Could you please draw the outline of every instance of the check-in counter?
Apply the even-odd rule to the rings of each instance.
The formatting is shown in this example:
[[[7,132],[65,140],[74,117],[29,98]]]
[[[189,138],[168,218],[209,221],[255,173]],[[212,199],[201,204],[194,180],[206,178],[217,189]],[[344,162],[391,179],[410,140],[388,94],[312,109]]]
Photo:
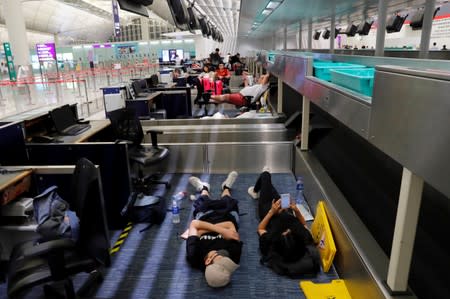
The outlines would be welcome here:
[[[365,268],[376,283],[384,299],[390,295],[413,296],[408,290],[408,279],[422,195],[423,185],[428,184],[447,197],[450,197],[450,189],[446,180],[449,176],[450,160],[447,155],[449,140],[447,132],[448,117],[450,110],[446,95],[450,92],[450,61],[326,54],[282,52],[264,52],[262,62],[266,69],[278,77],[281,81],[302,95],[288,100],[303,102],[314,104],[315,111],[321,110],[355,133],[403,167],[397,210],[390,253],[390,257],[382,257],[385,253],[375,246],[366,246],[371,236],[368,230],[364,233],[363,224],[353,225],[347,216],[351,207],[334,200],[331,193],[329,201],[329,212],[338,248],[335,265],[343,278],[351,276]],[[373,91],[371,98],[359,93],[338,85],[314,77],[311,67],[314,59],[359,64],[375,68]],[[354,266],[358,263],[347,263],[351,259],[346,252],[361,258],[364,266]],[[299,151],[299,157],[307,162],[309,170],[314,168],[303,156],[308,154]],[[354,294],[358,294],[358,287],[351,280],[350,285]],[[305,131],[302,123],[302,143],[304,135],[309,135],[309,126]],[[309,115],[309,109],[303,111],[303,115]],[[306,138],[306,147],[302,144],[302,150],[308,150]],[[358,279],[365,277],[358,274]]]

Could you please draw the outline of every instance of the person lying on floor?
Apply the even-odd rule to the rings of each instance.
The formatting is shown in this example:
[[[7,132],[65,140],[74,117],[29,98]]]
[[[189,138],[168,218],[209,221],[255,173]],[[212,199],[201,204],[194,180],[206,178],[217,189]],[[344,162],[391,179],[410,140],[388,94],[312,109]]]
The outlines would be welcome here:
[[[258,98],[268,89],[269,85],[269,80],[270,74],[268,73],[264,75],[261,75],[259,79],[257,84],[250,86],[245,82],[246,86],[237,93],[224,94],[220,95],[211,95],[210,102],[218,104],[225,103],[229,103],[237,106],[238,107],[249,106],[250,103],[248,103],[245,97],[249,96],[253,97],[251,101],[253,102],[260,99]]]
[[[209,194],[210,185],[196,177],[190,177],[189,181],[197,191],[201,193],[194,203],[194,210],[193,214],[194,218],[190,223],[186,245],[187,260],[191,266],[205,271],[205,279],[210,287],[221,287],[225,286],[230,282],[232,273],[239,267],[242,245],[238,231],[239,217],[238,204],[237,200],[231,197],[230,190],[238,175],[236,171],[231,171],[227,178],[222,184],[222,191],[220,199],[213,200]]]
[[[260,221],[257,230],[259,237],[259,248],[262,256],[261,262],[269,267],[278,274],[290,276],[294,276],[308,274],[316,274],[320,269],[320,260],[318,251],[314,244],[313,238],[299,209],[292,199],[288,209],[282,209],[280,196],[275,187],[273,186],[269,169],[265,167],[257,180],[256,184],[248,189],[249,195],[255,199],[258,199],[258,214]]]

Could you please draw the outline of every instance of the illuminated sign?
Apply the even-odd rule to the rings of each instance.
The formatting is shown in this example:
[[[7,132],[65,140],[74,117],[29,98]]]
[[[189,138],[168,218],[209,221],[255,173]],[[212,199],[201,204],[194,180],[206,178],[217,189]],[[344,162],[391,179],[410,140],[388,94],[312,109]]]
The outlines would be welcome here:
[[[51,61],[56,60],[56,53],[55,44],[53,43],[47,43],[43,44],[36,44],[36,50],[38,58],[38,59],[40,62],[45,61]]]

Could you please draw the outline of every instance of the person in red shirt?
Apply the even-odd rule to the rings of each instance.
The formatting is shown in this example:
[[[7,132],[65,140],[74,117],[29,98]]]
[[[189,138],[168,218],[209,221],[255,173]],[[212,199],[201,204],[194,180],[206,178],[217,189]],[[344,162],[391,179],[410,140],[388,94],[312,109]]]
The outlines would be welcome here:
[[[220,63],[217,70],[216,71],[216,79],[221,80],[225,85],[229,85],[229,80],[230,82],[231,75],[230,71],[226,68],[225,69],[224,63]]]

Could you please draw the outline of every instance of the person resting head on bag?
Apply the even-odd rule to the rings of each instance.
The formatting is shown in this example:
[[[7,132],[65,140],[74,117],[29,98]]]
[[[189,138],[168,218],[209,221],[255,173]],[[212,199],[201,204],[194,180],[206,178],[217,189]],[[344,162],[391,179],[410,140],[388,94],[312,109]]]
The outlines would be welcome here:
[[[279,274],[293,277],[303,275],[315,275],[320,269],[320,260],[318,251],[314,244],[312,236],[309,230],[307,229],[305,220],[295,203],[291,203],[288,208],[281,208],[281,201],[280,196],[274,186],[272,185],[270,173],[265,169],[259,177],[255,185],[249,188],[249,194],[256,199],[259,195],[258,210],[260,221],[257,232],[259,236],[259,248],[262,255],[261,263],[269,267],[275,272]]]

